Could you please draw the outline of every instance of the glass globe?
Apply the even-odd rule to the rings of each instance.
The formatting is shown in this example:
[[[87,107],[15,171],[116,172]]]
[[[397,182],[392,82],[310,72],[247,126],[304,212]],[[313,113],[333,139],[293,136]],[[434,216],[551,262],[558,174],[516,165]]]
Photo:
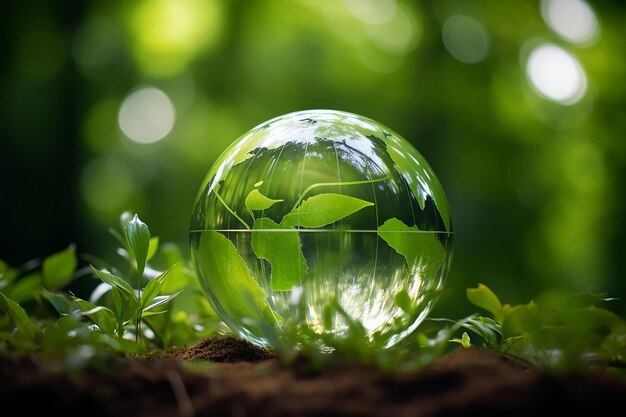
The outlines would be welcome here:
[[[451,219],[446,197],[433,171],[421,154],[401,136],[375,121],[355,114],[326,110],[309,110],[280,116],[256,127],[233,143],[216,161],[202,184],[194,208],[190,233],[192,259],[204,291],[219,316],[232,330],[251,341],[268,347],[273,336],[285,334],[307,337],[349,337],[357,325],[366,338],[392,346],[413,331],[428,313],[445,279],[451,256]]]

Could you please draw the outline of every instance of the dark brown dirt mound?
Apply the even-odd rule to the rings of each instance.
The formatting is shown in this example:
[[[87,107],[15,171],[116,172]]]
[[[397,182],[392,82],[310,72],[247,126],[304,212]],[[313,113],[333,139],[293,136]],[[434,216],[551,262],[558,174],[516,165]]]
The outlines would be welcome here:
[[[254,345],[246,341],[233,338],[209,338],[190,348],[175,352],[171,355],[176,359],[183,361],[198,359],[221,363],[226,362],[257,362],[273,358],[274,354],[268,350]]]
[[[626,397],[626,380],[600,372],[566,375],[548,374],[492,353],[473,350],[459,350],[418,372],[399,375],[388,375],[374,369],[357,366],[336,368],[306,376],[280,364],[277,360],[216,364],[212,370],[202,374],[187,372],[176,359],[162,359],[148,361],[126,360],[111,363],[99,370],[86,370],[73,375],[47,369],[31,360],[12,361],[0,360],[0,407],[3,416],[21,415],[106,416],[245,416],[480,416],[587,416],[608,415],[610,410],[620,410]]]

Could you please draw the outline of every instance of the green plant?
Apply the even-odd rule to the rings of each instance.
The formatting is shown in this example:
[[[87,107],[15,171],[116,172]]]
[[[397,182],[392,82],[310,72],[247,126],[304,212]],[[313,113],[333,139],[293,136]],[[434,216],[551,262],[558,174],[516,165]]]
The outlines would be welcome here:
[[[486,286],[479,284],[477,288],[467,289],[467,297],[473,304],[489,312],[492,317],[478,317],[463,327],[473,332],[481,338],[483,347],[520,357],[539,366],[555,369],[573,369],[595,365],[626,367],[626,321],[608,309],[598,306],[614,300],[606,297],[606,294],[573,294],[560,291],[548,291],[526,304],[514,305],[502,304],[496,295]]]
[[[117,251],[128,265],[126,274],[104,261],[91,257],[93,265],[77,271],[77,261],[74,245],[41,261],[30,262],[19,268],[10,268],[4,262],[0,262],[0,304],[6,314],[0,321],[0,349],[6,353],[36,352],[44,356],[63,355],[73,350],[89,347],[89,351],[115,351],[128,354],[144,352],[149,349],[188,345],[217,330],[217,322],[201,291],[195,275],[185,264],[178,248],[168,243],[159,248],[159,239],[150,235],[148,226],[137,217],[124,212],[121,217],[121,231],[111,230],[121,246]],[[94,274],[99,283],[88,297],[82,298],[67,290],[60,291],[78,277]],[[163,269],[156,269],[149,263],[160,252]]]

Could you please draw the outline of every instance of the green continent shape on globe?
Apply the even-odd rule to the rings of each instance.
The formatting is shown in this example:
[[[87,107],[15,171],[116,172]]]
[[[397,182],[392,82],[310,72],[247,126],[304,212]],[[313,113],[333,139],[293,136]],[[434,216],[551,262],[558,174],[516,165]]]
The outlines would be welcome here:
[[[259,320],[263,319],[263,312],[266,307],[267,294],[255,280],[244,261],[238,253],[233,243],[224,235],[214,231],[205,231],[200,238],[199,246],[210,249],[203,252],[203,256],[195,258],[196,264],[208,279],[203,281],[215,298],[220,301],[220,306],[228,315],[237,319],[247,318]]]
[[[284,201],[281,199],[273,199],[269,198],[261,193],[258,189],[253,189],[248,195],[245,200],[245,205],[248,209],[253,210],[265,210],[269,208],[276,203]]]
[[[423,276],[430,277],[436,274],[443,265],[445,258],[446,252],[444,247],[438,239],[437,233],[428,233],[430,232],[419,233],[417,226],[408,226],[400,220],[396,218],[387,219],[384,224],[378,227],[378,235],[392,248],[405,259],[410,271],[418,268]]]
[[[279,225],[269,218],[259,218],[254,223],[253,230],[259,230],[252,233],[252,247],[257,257],[268,260],[272,267],[271,276],[270,288],[275,291],[287,291],[300,284],[307,272],[307,264],[302,252],[299,234],[295,228],[289,228]],[[274,230],[286,230],[284,231],[272,231]]]

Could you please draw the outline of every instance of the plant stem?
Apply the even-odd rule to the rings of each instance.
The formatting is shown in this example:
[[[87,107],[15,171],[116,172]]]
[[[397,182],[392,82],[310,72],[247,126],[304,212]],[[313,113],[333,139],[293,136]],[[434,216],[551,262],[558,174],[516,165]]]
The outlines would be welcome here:
[[[222,198],[217,191],[217,189],[213,189],[213,191],[218,199],[231,214],[237,219],[248,229],[250,229],[250,226],[229,207]]]
[[[135,331],[136,329],[136,342],[139,343],[141,339],[140,336],[140,326],[142,314],[141,296],[137,296],[138,308],[136,320]],[[141,280],[142,276],[141,276],[138,271],[137,276],[137,291],[140,291],[141,285]],[[139,272],[139,268],[137,268],[138,270]],[[135,294],[132,295],[135,296]],[[137,264],[137,259],[136,262]],[[139,266],[138,264],[137,267]]]

